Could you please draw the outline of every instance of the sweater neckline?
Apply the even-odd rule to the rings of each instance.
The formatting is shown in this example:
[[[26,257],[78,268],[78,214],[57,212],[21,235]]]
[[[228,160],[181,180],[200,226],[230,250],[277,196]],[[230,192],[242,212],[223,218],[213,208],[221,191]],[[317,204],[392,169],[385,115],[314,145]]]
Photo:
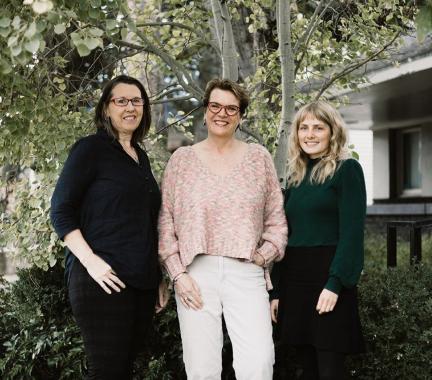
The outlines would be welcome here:
[[[192,153],[195,159],[198,163],[203,172],[212,177],[221,178],[228,178],[234,174],[237,174],[240,167],[247,161],[249,154],[251,150],[251,145],[253,144],[247,144],[247,148],[245,153],[243,155],[240,160],[229,169],[226,174],[222,175],[219,175],[213,172],[201,159],[198,155],[193,148],[193,146],[188,147]]]
[[[315,159],[309,158],[307,164],[307,168],[313,168],[320,160],[321,162],[321,157],[319,158],[313,158]]]

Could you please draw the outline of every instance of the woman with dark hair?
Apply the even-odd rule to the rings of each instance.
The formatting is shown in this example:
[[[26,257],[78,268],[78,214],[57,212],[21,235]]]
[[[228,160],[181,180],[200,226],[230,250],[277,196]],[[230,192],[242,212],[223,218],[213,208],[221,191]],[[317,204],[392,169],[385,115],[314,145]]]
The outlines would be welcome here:
[[[57,183],[51,202],[51,221],[58,235],[67,245],[66,268],[69,296],[73,313],[82,334],[88,363],[88,379],[131,379],[133,362],[152,320],[155,309],[159,311],[166,305],[167,297],[158,262],[157,218],[160,206],[160,192],[151,171],[149,160],[145,152],[138,144],[150,129],[151,117],[149,99],[143,86],[137,79],[122,75],[108,82],[96,107],[95,121],[97,133],[79,140],[72,148]]]
[[[203,101],[208,138],[192,146],[179,148],[171,157],[165,170],[162,188],[162,205],[159,223],[160,236],[159,253],[163,264],[174,283],[182,341],[184,361],[188,380],[220,380],[222,368],[221,354],[223,345],[222,322],[223,316],[233,347],[233,366],[238,380],[272,380],[274,353],[270,313],[267,290],[271,287],[268,275],[268,266],[272,261],[282,259],[286,245],[287,227],[283,209],[282,194],[270,154],[265,148],[257,144],[248,144],[235,138],[235,134],[248,105],[248,95],[242,87],[230,80],[214,79],[207,84]]]
[[[345,378],[344,360],[347,354],[362,352],[365,347],[359,318],[356,286],[363,266],[363,248],[366,195],[364,178],[361,166],[351,155],[346,145],[347,139],[343,120],[338,111],[326,101],[315,101],[302,107],[294,118],[288,146],[289,154],[285,207],[289,228],[288,245],[284,259],[275,265],[272,272],[274,287],[271,297],[272,320],[277,323],[276,332],[279,343],[296,347],[303,369],[302,380],[340,380]]]

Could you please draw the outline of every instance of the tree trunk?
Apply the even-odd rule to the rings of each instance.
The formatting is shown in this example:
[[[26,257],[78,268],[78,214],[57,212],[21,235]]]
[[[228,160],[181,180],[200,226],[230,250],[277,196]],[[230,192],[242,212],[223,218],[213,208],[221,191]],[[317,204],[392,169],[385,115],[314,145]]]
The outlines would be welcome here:
[[[291,0],[278,0],[277,5],[277,25],[279,46],[279,50],[281,65],[282,87],[282,105],[281,118],[278,133],[278,144],[275,157],[275,166],[280,183],[284,187],[286,179],[285,175],[288,150],[288,136],[294,114],[295,104],[294,96],[295,92],[294,77],[294,59],[292,51],[291,29],[290,20],[290,10]]]
[[[222,77],[236,81],[238,80],[238,68],[239,70],[238,57],[232,27],[230,15],[225,1],[217,0],[211,0],[210,3],[214,21],[214,28],[216,32],[216,38],[217,38],[221,53],[222,65]]]

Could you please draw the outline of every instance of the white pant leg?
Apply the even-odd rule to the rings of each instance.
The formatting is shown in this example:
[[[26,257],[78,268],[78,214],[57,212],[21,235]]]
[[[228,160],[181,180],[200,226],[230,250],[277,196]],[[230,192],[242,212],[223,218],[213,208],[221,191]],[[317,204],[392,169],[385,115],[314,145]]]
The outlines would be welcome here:
[[[273,376],[274,349],[269,299],[266,287],[263,269],[254,264],[224,257],[224,275],[222,297],[223,313],[228,332],[233,346],[233,365],[237,380],[271,380]]]
[[[222,350],[223,344],[222,321],[222,307],[219,295],[219,287],[221,280],[220,268],[222,267],[222,257],[204,255],[196,256],[193,262],[188,268],[188,272],[197,283],[200,289],[204,304],[202,309],[197,311],[190,309],[186,309],[177,296],[176,297],[178,317],[179,319],[184,361],[188,380],[220,380],[222,368]]]

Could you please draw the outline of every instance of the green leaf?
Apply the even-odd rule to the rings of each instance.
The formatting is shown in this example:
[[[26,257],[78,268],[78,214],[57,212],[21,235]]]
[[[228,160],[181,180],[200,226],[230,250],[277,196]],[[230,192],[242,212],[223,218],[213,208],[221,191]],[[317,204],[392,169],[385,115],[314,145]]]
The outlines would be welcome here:
[[[19,29],[21,21],[21,18],[19,16],[15,16],[12,22],[12,25],[15,30]]]
[[[73,19],[77,19],[77,14],[72,10],[65,10],[64,13],[67,17]]]
[[[102,13],[98,10],[100,9],[92,8],[89,11],[89,17],[95,19],[99,19],[101,14]]]
[[[35,22],[32,22],[28,27],[24,35],[26,38],[30,39],[35,35],[37,31],[36,24]]]
[[[65,32],[66,28],[65,24],[63,23],[55,25],[54,30],[55,33],[57,34],[61,34]]]
[[[91,0],[90,3],[93,8],[99,8],[101,5],[101,0]]]
[[[22,65],[24,65],[28,63],[28,62],[31,57],[27,52],[23,50],[19,55],[15,58],[18,63]]]
[[[117,21],[114,19],[110,19],[106,20],[106,26],[107,30],[111,30],[117,28]]]
[[[354,159],[359,160],[359,154],[355,151],[351,151],[351,154]]]
[[[77,44],[76,47],[78,52],[81,57],[88,56],[91,52],[91,50],[85,44],[81,42],[82,43]]]
[[[12,45],[14,46],[10,47],[11,55],[14,57],[18,56],[21,52],[22,51],[22,47],[19,43],[18,45]]]
[[[11,22],[11,20],[7,17],[4,17],[0,18],[0,28],[6,28],[10,26]]]
[[[24,48],[29,52],[32,53],[36,53],[38,50],[40,46],[40,40],[36,38],[34,39],[29,41],[24,44]]]
[[[70,34],[71,39],[74,44],[78,43],[81,39],[81,37],[79,33],[75,32],[74,32]]]
[[[97,38],[88,38],[84,40],[84,44],[88,47],[89,50],[93,50],[97,47],[102,45],[102,40]]]
[[[18,38],[20,38],[16,35],[12,35],[8,40],[7,45],[9,47],[15,46],[18,42]]]
[[[89,30],[89,34],[94,37],[100,37],[104,34],[103,30],[102,30],[98,28],[92,28]]]
[[[41,33],[46,29],[47,23],[40,20],[37,23],[36,27],[38,32]]]
[[[0,31],[0,36],[4,38],[5,38],[9,35],[10,31],[10,29],[8,28],[1,28]]]
[[[0,72],[5,75],[8,74],[12,71],[12,67],[10,63],[3,59],[1,60],[0,61]]]
[[[52,10],[53,6],[53,3],[49,0],[36,0],[38,1],[34,1],[32,5],[33,11],[38,14],[42,14]]]

